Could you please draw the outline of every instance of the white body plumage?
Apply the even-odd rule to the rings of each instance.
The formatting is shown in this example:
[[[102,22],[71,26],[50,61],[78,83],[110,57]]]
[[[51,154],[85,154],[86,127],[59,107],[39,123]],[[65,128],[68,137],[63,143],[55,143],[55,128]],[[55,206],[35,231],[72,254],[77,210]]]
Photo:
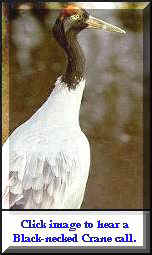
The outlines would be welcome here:
[[[90,161],[90,149],[88,141],[86,137],[80,129],[79,120],[79,113],[82,96],[85,85],[85,80],[81,80],[79,86],[74,90],[69,90],[67,86],[61,80],[60,76],[56,82],[55,87],[48,99],[41,107],[31,118],[16,129],[11,135],[3,146],[2,156],[3,166],[2,170],[3,208],[9,208],[15,205],[18,205],[26,209],[46,208],[71,209],[75,209],[80,208],[83,200],[86,184],[88,177]]]

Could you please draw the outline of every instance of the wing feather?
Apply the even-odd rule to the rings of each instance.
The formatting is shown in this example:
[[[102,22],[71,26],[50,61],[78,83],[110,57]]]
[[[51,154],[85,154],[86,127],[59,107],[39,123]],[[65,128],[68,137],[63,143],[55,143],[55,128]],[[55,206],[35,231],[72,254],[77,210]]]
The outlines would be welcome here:
[[[78,163],[78,158],[69,156],[67,152],[60,152],[52,157],[45,157],[35,153],[31,154],[26,153],[22,155],[18,155],[14,152],[12,155],[9,162],[9,203],[11,207],[15,208],[15,205],[20,205],[24,208],[61,208],[69,193],[68,191],[71,184],[75,181],[75,177],[80,174],[78,170],[80,167]]]

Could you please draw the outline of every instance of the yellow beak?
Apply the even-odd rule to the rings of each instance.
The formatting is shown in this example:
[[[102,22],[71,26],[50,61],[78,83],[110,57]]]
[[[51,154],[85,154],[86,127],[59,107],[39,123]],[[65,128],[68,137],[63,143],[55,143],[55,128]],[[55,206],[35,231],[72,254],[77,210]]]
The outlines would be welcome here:
[[[123,30],[115,26],[105,22],[102,20],[95,18],[90,15],[90,16],[86,23],[87,23],[88,26],[86,27],[88,28],[98,29],[102,29],[109,32],[117,32],[125,34],[126,32]]]

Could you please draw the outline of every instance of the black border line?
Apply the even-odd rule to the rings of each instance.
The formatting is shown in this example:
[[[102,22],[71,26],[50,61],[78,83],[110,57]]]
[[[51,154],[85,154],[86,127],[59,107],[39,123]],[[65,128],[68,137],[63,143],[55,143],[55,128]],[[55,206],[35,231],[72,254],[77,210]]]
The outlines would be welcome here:
[[[47,0],[2,0],[2,2],[6,2],[12,5],[13,5],[20,2],[20,3],[23,2],[31,2],[32,4],[32,2],[36,3],[34,2],[39,3],[44,3],[42,2],[46,3],[51,2],[49,3],[54,2],[52,3],[56,2],[58,1],[53,1]],[[149,3],[151,1],[141,0],[136,1],[132,0],[126,0],[128,1],[123,0],[120,0],[116,2],[127,2],[131,3],[129,2],[136,3],[145,2]],[[68,1],[62,0],[57,2],[65,3],[74,2],[85,2],[85,1],[80,1],[82,0],[78,1],[79,0],[73,1]],[[106,1],[102,0],[104,1],[95,1],[90,0],[86,1],[86,2],[93,2],[91,3],[96,2],[100,2],[98,3],[107,2],[113,2],[110,0]]]
[[[2,209],[2,211],[149,211],[149,209]]]
[[[151,180],[151,170],[150,172],[151,166],[151,143],[150,145],[151,137],[150,122],[151,118],[150,114],[151,94],[151,89],[150,64],[150,36],[151,32],[150,27],[150,21],[149,23],[150,18],[150,14],[151,4],[149,4],[143,11],[143,63],[143,122],[144,126],[143,131],[143,179],[143,199],[144,197],[143,203],[143,207],[146,208],[151,208],[150,194]]]
[[[0,50],[1,54],[0,55],[1,71],[1,83],[2,85],[2,41],[1,39],[0,46]],[[2,117],[1,119],[0,126],[1,130],[0,128],[1,140],[1,145],[2,143]],[[2,38],[2,23],[1,21],[0,32],[0,38]],[[0,102],[2,102],[2,87],[1,85],[0,97]],[[2,4],[0,1],[0,8],[1,6],[0,11],[1,9],[0,14],[1,18],[2,16]],[[0,193],[2,190],[1,191],[2,184],[2,178],[1,178],[0,179]],[[2,106],[0,109],[0,116],[2,116]],[[0,162],[2,162],[2,154],[1,152],[0,158]],[[0,201],[0,206],[1,204],[1,199]],[[1,150],[2,153],[2,148],[0,148]],[[0,178],[1,176],[0,174]]]

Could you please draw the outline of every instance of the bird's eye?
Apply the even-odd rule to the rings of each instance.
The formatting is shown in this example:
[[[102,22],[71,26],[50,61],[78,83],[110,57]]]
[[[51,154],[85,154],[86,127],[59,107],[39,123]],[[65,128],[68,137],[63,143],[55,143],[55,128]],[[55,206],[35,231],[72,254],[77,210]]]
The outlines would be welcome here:
[[[73,21],[75,21],[79,19],[80,17],[77,13],[76,15],[73,15],[69,18]]]

